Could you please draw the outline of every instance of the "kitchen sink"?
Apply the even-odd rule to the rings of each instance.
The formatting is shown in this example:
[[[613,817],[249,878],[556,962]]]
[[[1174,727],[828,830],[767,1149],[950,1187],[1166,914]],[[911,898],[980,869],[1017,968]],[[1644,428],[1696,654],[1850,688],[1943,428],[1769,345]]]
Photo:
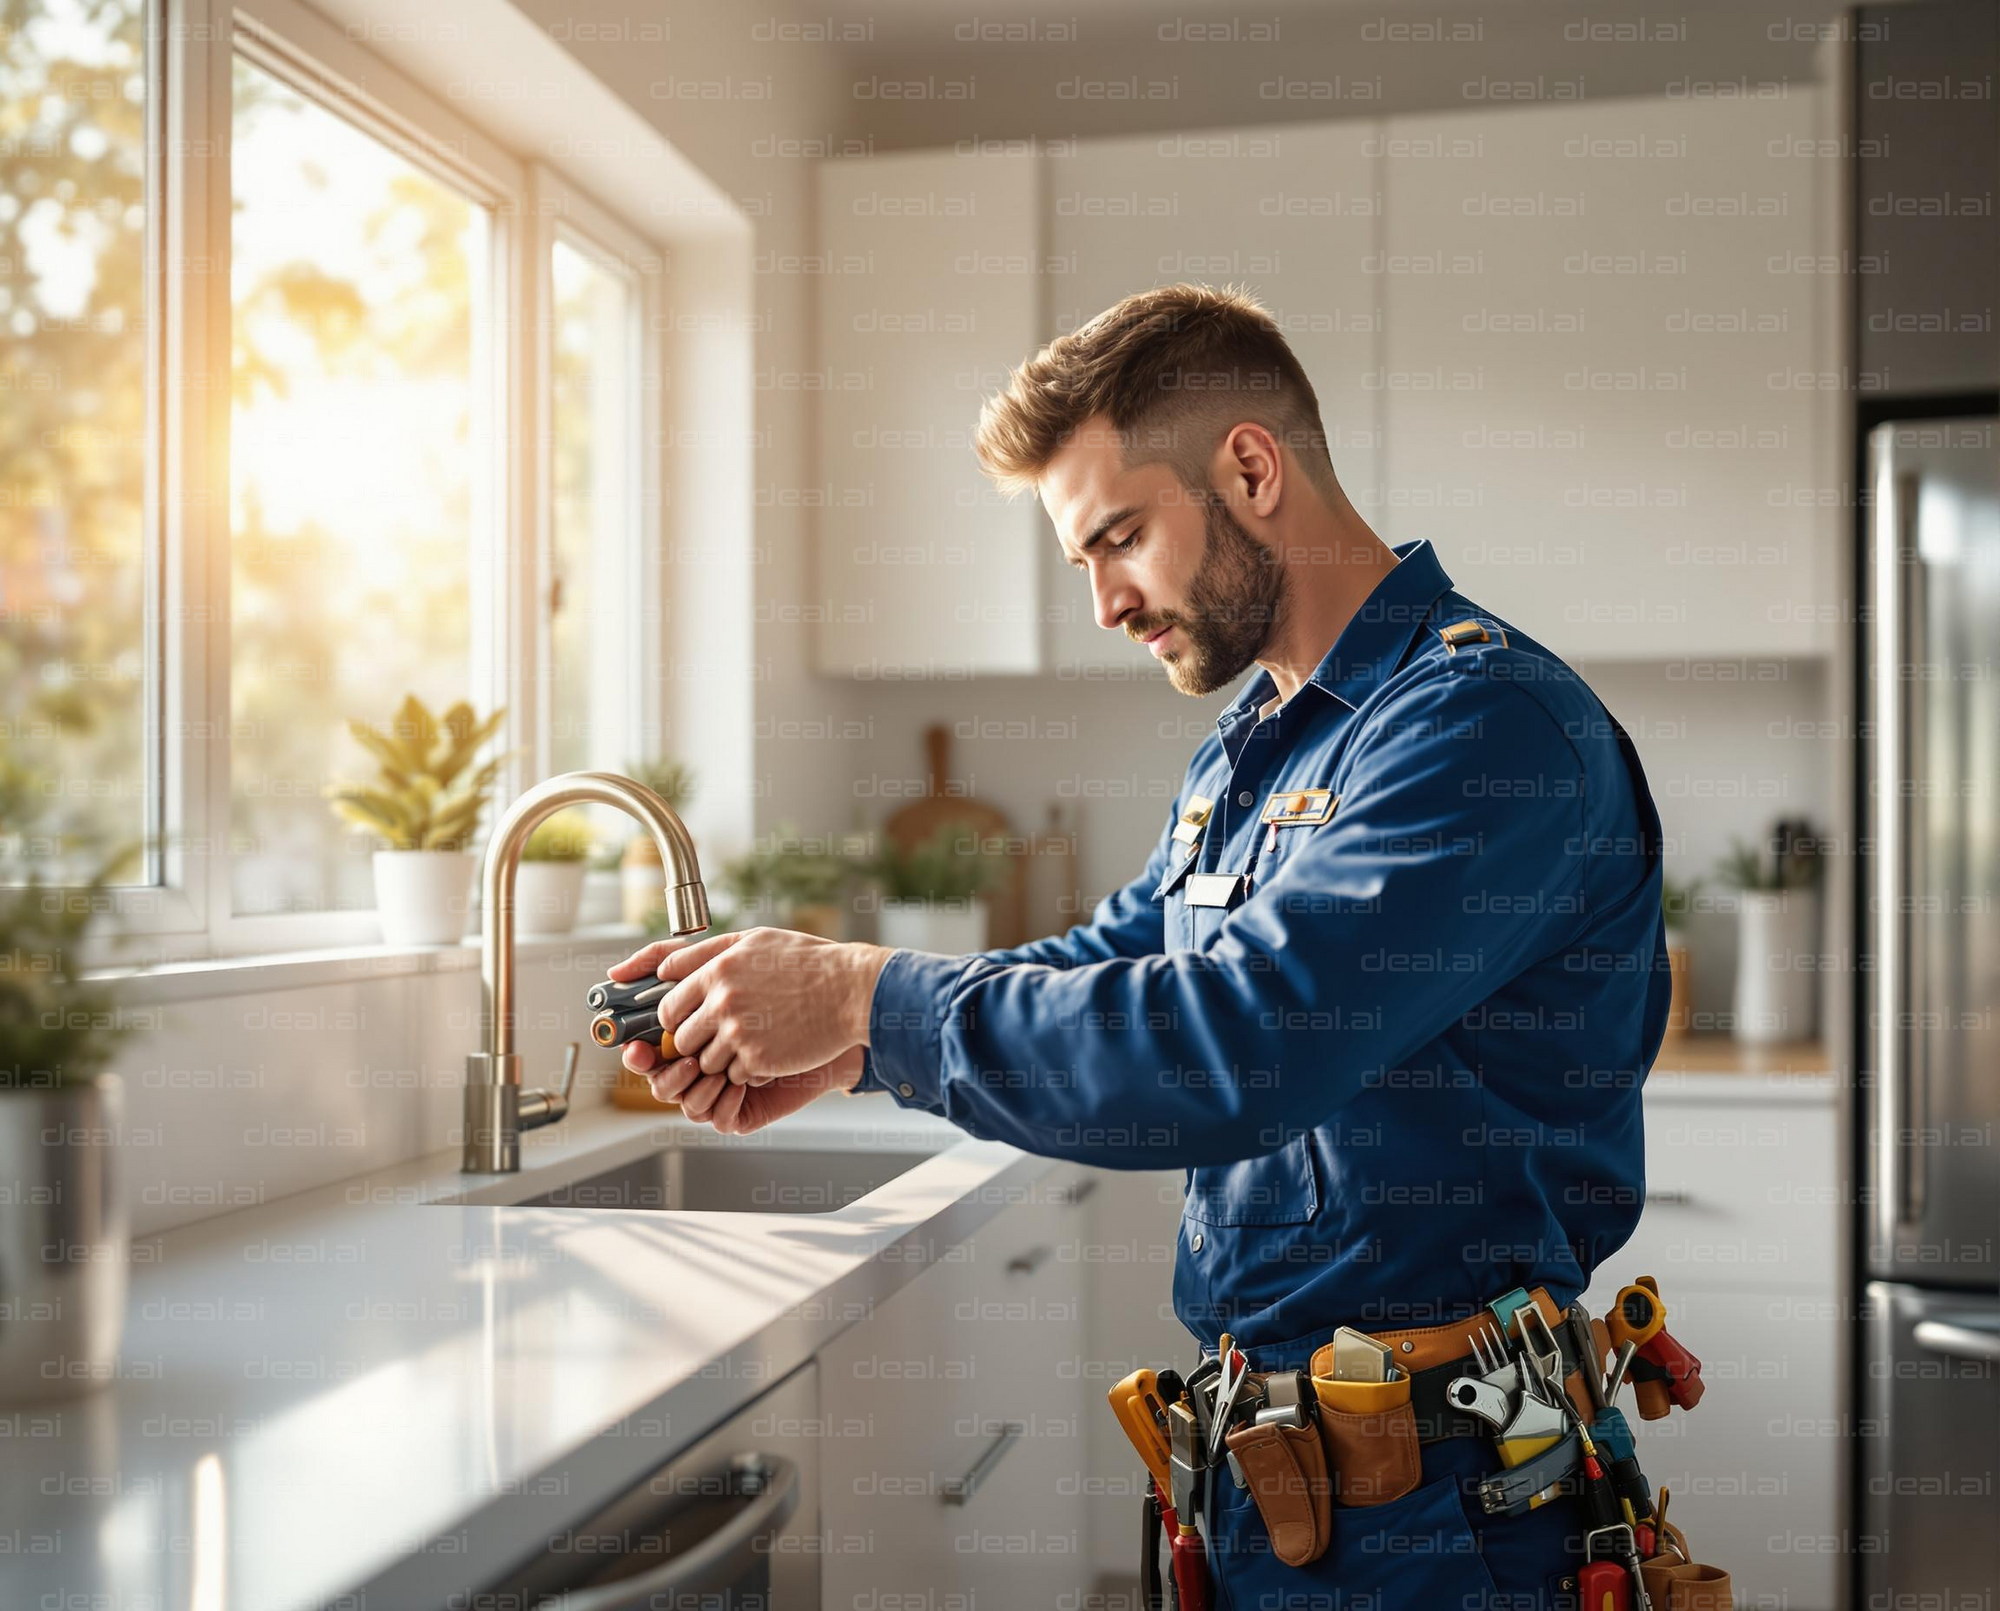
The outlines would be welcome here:
[[[520,1201],[516,1206],[642,1210],[756,1212],[782,1214],[825,1214],[847,1206],[934,1156],[919,1150],[886,1151],[782,1150],[772,1148],[668,1147]]]

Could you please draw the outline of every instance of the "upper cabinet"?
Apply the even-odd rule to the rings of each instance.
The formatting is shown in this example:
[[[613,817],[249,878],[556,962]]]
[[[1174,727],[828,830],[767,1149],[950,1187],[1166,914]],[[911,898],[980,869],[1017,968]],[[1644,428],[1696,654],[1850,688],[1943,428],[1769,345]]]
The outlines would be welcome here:
[[[1040,664],[1037,599],[1040,510],[1033,500],[1004,501],[980,473],[971,446],[981,402],[1041,340],[1040,204],[1034,156],[924,153],[825,162],[820,170],[821,254],[818,584],[829,602],[818,630],[818,666],[825,674],[902,677],[1034,672]]]
[[[1826,653],[1834,641],[1847,468],[1840,444],[1841,351],[1831,102],[1817,87],[1790,85],[1732,100],[1636,99],[1066,143],[1038,156],[935,153],[833,162],[823,166],[822,591],[832,604],[820,635],[820,669],[842,675],[1156,675],[1142,649],[1096,627],[1086,584],[1065,565],[1037,500],[1003,501],[981,477],[969,447],[980,404],[1021,360],[1134,290],[1184,279],[1248,285],[1274,311],[1315,384],[1336,470],[1357,505],[1388,541],[1430,538],[1463,591],[1570,657],[1705,658]]]
[[[1353,122],[1153,135],[1069,143],[1048,155],[1044,175],[1049,265],[1048,338],[1074,330],[1130,293],[1183,280],[1247,285],[1272,311],[1314,383],[1336,471],[1357,502],[1374,495],[1377,447],[1375,409],[1367,384],[1380,319],[1369,264],[1382,211],[1369,123]],[[1066,675],[1080,668],[1129,666],[1150,679],[1159,673],[1146,649],[1095,624],[1088,585],[1057,560],[1044,567],[1047,669]]]
[[[1908,396],[2000,387],[2000,340],[1995,321],[1996,265],[2000,265],[2000,223],[1992,201],[2000,186],[2000,108],[1991,89],[2000,65],[2000,12],[1990,0],[1933,0],[1929,3],[1863,7],[1856,18],[1856,204],[1858,383],[1867,393]]]
[[[1838,481],[1830,416],[1838,348],[1820,92],[1791,85],[1762,97],[1710,102],[1638,99],[1388,120],[1381,132],[1387,209],[1382,275],[1385,505],[1376,526],[1391,541],[1431,537],[1460,589],[1565,655],[1696,657],[1819,653],[1831,642]]]

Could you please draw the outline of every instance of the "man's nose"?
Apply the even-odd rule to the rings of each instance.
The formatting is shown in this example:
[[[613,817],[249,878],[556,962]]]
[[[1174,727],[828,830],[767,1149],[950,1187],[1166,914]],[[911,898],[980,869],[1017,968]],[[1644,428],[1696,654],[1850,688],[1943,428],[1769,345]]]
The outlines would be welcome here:
[[[1093,574],[1092,583],[1096,620],[1100,628],[1116,630],[1123,620],[1141,609],[1141,599],[1135,587],[1101,573]]]

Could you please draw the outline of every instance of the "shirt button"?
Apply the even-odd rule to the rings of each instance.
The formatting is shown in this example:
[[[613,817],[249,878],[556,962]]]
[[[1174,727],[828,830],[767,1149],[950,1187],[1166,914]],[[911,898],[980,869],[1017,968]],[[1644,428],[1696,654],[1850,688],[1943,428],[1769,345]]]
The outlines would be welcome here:
[[[1246,789],[1238,793],[1237,803],[1240,807],[1249,808],[1254,802],[1254,793]]]
[[[1203,1235],[1198,1232],[1193,1235],[1191,1242],[1191,1249],[1195,1252],[1201,1252],[1203,1245]]]
[[[905,1082],[900,1084],[898,1087],[899,1094],[906,1099],[914,1096],[914,1087],[909,1083]]]

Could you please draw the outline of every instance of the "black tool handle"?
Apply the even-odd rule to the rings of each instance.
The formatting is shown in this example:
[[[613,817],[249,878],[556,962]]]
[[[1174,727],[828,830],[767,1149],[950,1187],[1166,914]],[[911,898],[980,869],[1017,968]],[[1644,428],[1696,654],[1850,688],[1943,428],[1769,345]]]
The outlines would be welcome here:
[[[596,1011],[622,1011],[663,994],[670,986],[670,982],[651,976],[643,976],[637,980],[622,983],[608,980],[597,982],[590,987],[586,996],[587,1006]]]

